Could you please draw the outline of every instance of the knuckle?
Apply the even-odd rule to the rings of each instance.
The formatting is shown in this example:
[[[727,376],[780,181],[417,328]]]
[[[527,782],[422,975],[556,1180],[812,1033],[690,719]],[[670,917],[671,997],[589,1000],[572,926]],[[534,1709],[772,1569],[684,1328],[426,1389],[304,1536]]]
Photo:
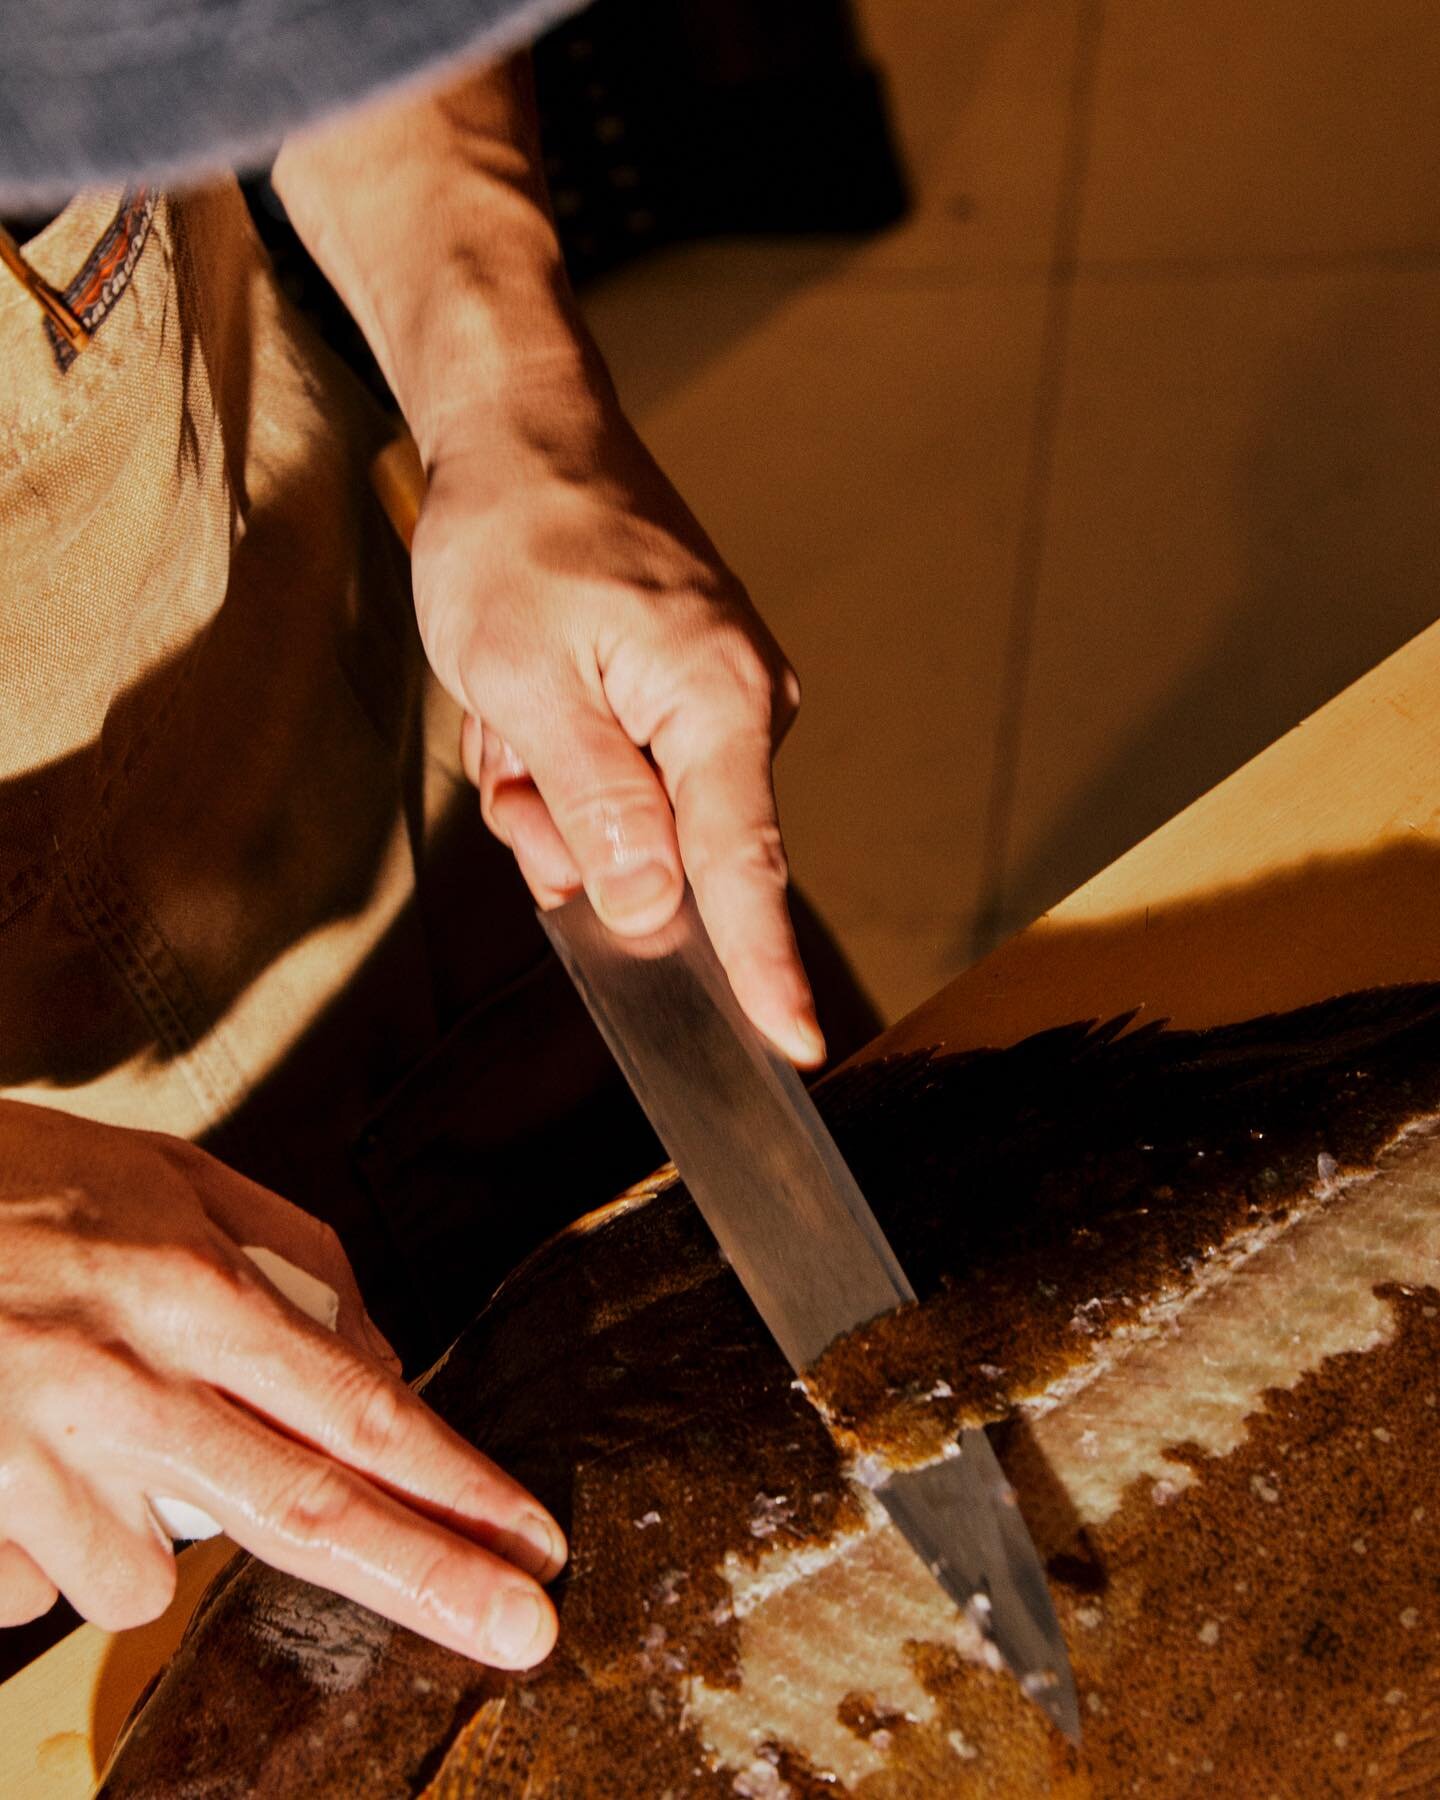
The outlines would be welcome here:
[[[247,1260],[236,1254],[232,1260],[210,1242],[198,1241],[165,1246],[161,1275],[171,1296],[182,1305],[187,1316],[214,1322],[233,1312],[237,1306],[252,1306],[263,1302],[270,1290]]]
[[[422,1613],[435,1614],[442,1607],[451,1616],[474,1616],[478,1610],[470,1599],[473,1576],[470,1558],[463,1552],[448,1548],[439,1550],[427,1548],[415,1560],[413,1593]]]
[[[139,1245],[117,1271],[111,1301],[128,1339],[164,1359],[195,1339],[205,1340],[223,1328],[223,1321],[234,1318],[237,1306],[254,1303],[262,1285],[238,1256],[230,1263],[216,1246],[204,1238]]]
[[[0,1257],[0,1300],[6,1319],[14,1320],[22,1331],[26,1321],[62,1311],[81,1309],[106,1294],[110,1250],[100,1209],[81,1189],[59,1189],[6,1201],[3,1208],[3,1253]]]
[[[460,680],[467,710],[494,730],[496,719],[526,716],[537,688],[552,685],[555,677],[554,648],[547,636],[538,631],[504,627],[482,607],[469,619],[455,646]]]
[[[334,1464],[317,1462],[295,1472],[282,1486],[275,1509],[274,1528],[287,1541],[296,1546],[311,1547],[318,1542],[333,1544],[342,1535],[345,1524],[355,1506],[356,1497],[354,1485],[348,1476]]]
[[[60,1316],[56,1318],[8,1319],[4,1334],[5,1371],[16,1376],[16,1386],[30,1395],[42,1407],[59,1398],[84,1416],[87,1408],[108,1408],[115,1398],[115,1392],[135,1367],[129,1353],[83,1316]]]
[[[734,625],[727,628],[719,646],[720,655],[731,682],[745,700],[754,708],[769,707],[773,700],[777,685],[777,672],[771,661],[763,653],[752,637],[742,626]]]
[[[445,1548],[423,1552],[417,1561],[414,1593],[422,1613],[452,1626],[457,1619],[464,1620],[472,1632],[482,1627],[490,1609],[492,1580],[477,1550],[453,1545]]]
[[[778,650],[759,642],[742,622],[720,624],[693,648],[678,679],[681,710],[691,716],[694,725],[715,740],[715,747],[741,736],[769,743],[781,722],[788,722],[798,704],[798,681]]]
[[[153,1304],[155,1295],[163,1295],[167,1304],[179,1303],[191,1310],[200,1311],[234,1294],[240,1273],[229,1265],[214,1244],[203,1237],[184,1237],[137,1243],[126,1252],[125,1264],[116,1274],[125,1291]]]
[[[778,824],[767,822],[750,834],[741,850],[742,862],[748,863],[750,873],[772,885],[783,888],[787,885],[789,877],[788,859]]]
[[[13,1388],[18,1397],[34,1390],[35,1385],[49,1376],[64,1360],[71,1345],[89,1342],[89,1337],[74,1320],[67,1318],[56,1319],[25,1310],[7,1311],[0,1315],[0,1376],[4,1376],[6,1389]]]
[[[692,879],[702,886],[718,877],[784,891],[789,882],[789,864],[779,826],[771,820],[755,824],[736,839],[727,839],[723,842],[703,841],[693,847],[686,858]]]
[[[396,1383],[386,1375],[357,1363],[346,1381],[349,1392],[344,1396],[343,1415],[347,1421],[351,1449],[368,1462],[380,1462],[394,1456],[402,1446],[407,1434],[405,1417]]]
[[[668,836],[670,816],[657,782],[642,770],[633,775],[610,779],[603,789],[556,796],[549,802],[557,827],[582,859],[593,856],[609,863],[620,849],[633,853],[637,845]]]
[[[12,1223],[18,1220],[35,1229],[66,1233],[76,1237],[88,1237],[99,1233],[105,1224],[105,1210],[97,1198],[87,1187],[72,1185],[50,1187],[42,1182],[40,1191],[27,1191],[23,1200],[9,1202],[8,1210]]]

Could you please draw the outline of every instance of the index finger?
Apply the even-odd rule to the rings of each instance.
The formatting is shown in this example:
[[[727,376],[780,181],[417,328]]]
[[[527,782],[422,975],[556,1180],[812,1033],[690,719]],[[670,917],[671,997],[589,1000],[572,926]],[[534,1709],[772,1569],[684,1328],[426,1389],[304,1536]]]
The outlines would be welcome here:
[[[550,1514],[516,1481],[455,1433],[391,1371],[308,1319],[239,1263],[192,1284],[188,1303],[198,1315],[187,1343],[183,1374],[206,1383],[387,1491],[402,1503],[491,1548],[543,1581],[557,1572],[568,1556],[564,1535]]]
[[[818,1065],[826,1054],[809,985],[800,960],[787,903],[788,872],[773,784],[770,717],[733,699],[716,694],[677,710],[651,745],[673,803],[682,860],[714,947],[743,1009],[780,1050],[801,1066]]]
[[[353,1470],[283,1436],[212,1391],[196,1387],[168,1394],[164,1438],[126,1447],[132,1472],[151,1491],[174,1492],[216,1516],[229,1537],[273,1567],[337,1593],[462,1654],[501,1668],[527,1669],[547,1655],[558,1631],[554,1608],[541,1587],[501,1557],[409,1507]]]

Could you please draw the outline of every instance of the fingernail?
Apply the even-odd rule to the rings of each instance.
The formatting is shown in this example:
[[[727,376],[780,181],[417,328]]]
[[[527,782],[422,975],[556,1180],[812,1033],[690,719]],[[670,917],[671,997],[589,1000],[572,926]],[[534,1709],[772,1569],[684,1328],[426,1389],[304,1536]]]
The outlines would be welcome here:
[[[546,1610],[538,1597],[526,1589],[512,1588],[503,1592],[492,1607],[488,1617],[485,1638],[489,1655],[504,1666],[527,1666],[548,1628]]]
[[[648,861],[618,869],[597,880],[594,898],[597,909],[606,920],[612,922],[626,920],[652,906],[674,887],[672,873],[663,863]]]
[[[562,1568],[568,1557],[568,1547],[557,1527],[539,1513],[526,1513],[517,1520],[514,1527],[516,1540],[510,1559],[538,1580],[547,1581]]]

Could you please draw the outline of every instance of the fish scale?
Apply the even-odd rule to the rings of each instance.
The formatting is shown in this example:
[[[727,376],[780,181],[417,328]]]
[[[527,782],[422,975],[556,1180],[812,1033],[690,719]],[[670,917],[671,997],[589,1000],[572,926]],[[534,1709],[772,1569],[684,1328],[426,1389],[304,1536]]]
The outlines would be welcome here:
[[[1074,1751],[958,1631],[964,1622],[886,1521],[835,1503],[843,1457],[799,1396],[683,1189],[659,1181],[572,1226],[513,1276],[425,1389],[437,1411],[567,1518],[576,1560],[556,1594],[562,1636],[548,1664],[526,1677],[499,1677],[399,1631],[353,1690],[316,1686],[314,1658],[280,1660],[256,1622],[293,1612],[300,1584],[252,1563],[208,1601],[105,1781],[105,1800],[172,1800],[199,1790],[260,1800],[331,1791],[371,1800],[418,1793],[441,1763],[465,1757],[465,1728],[497,1683],[510,1692],[500,1761],[457,1793],[492,1800],[734,1800],[737,1793],[958,1794],[1167,1795],[1430,1792],[1435,1776],[1440,1330],[1440,1088],[1440,984],[1344,996],[1303,1011],[1213,1029],[1095,1043],[1083,1022],[994,1052],[917,1052],[839,1072],[816,1095],[924,1300],[895,1320],[886,1362],[902,1403],[948,1383],[930,1411],[1003,1414],[996,1442],[1051,1573],[1084,1690],[1085,1746]],[[642,1648],[644,1599],[673,1567],[687,1571],[666,1641],[688,1652],[684,1671],[656,1670]],[[752,1536],[754,1495],[794,1490],[796,1535]],[[874,1736],[874,1714],[905,1709],[910,1675],[937,1711]],[[1069,1329],[1087,1297],[1122,1295],[1094,1337]],[[353,1609],[338,1601],[322,1615],[342,1644],[355,1634]],[[589,1382],[597,1356],[624,1368],[627,1387]],[[1260,1369],[1250,1351],[1262,1342],[1301,1359]],[[1226,1147],[1194,1167],[1175,1147]],[[1346,1172],[1336,1185],[1316,1159],[1323,1150]],[[1356,1092],[1355,1044],[1374,1077]],[[1157,1148],[1137,1178],[1134,1141]]]

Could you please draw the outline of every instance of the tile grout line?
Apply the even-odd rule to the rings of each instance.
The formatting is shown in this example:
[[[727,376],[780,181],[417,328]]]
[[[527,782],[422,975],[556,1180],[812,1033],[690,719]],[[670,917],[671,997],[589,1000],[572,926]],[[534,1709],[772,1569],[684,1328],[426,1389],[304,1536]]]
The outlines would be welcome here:
[[[1298,277],[1375,272],[1430,274],[1440,265],[1440,248],[1427,245],[1409,246],[1375,246],[1353,250],[1205,255],[1145,256],[1089,259],[1076,266],[1087,280],[1133,282],[1148,280],[1288,280]]]
[[[1001,693],[994,754],[981,843],[979,903],[971,931],[970,961],[985,953],[996,940],[1002,924],[1004,875],[1017,781],[1017,767],[1045,537],[1044,530],[1069,342],[1084,193],[1090,154],[1095,92],[1104,22],[1104,0],[1082,0],[1052,255],[1049,265],[1028,456],[1022,496],[1009,624],[1000,678]]]
[[[1380,246],[1350,251],[1302,251],[1275,253],[1077,258],[1072,273],[1094,282],[1273,280],[1355,273],[1431,274],[1440,269],[1440,245]],[[951,291],[957,288],[1000,291],[1053,280],[1055,260],[999,262],[982,266],[946,262],[844,270],[839,278],[848,287],[881,294],[918,290]],[[721,272],[724,285],[738,292],[785,298],[831,280],[829,271],[800,265],[791,273],[773,276]],[[672,285],[681,292],[709,293],[717,282],[713,270],[677,276]]]

